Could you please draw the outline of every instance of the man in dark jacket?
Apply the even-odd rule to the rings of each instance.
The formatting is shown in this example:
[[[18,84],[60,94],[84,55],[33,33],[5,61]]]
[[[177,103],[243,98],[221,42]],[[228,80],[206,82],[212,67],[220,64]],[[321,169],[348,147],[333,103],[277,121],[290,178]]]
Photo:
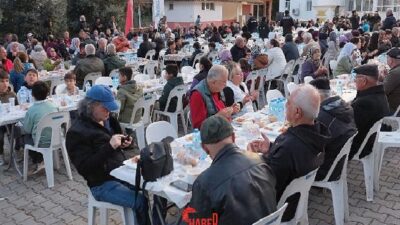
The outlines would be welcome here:
[[[94,85],[87,93],[85,99],[80,102],[78,111],[79,116],[67,133],[66,138],[66,145],[69,156],[71,160],[78,172],[86,181],[94,198],[99,201],[109,202],[121,206],[133,208],[136,213],[136,217],[140,224],[144,224],[147,207],[146,198],[140,194],[135,200],[135,191],[130,187],[111,176],[110,172],[114,169],[122,165],[125,158],[121,149],[129,146],[132,140],[130,137],[127,141],[122,142],[123,132],[117,120],[110,116],[110,112],[119,109],[110,88],[102,85]]]
[[[352,18],[351,16],[350,20],[352,27],[353,30],[357,30],[359,28],[360,22],[360,17],[358,15],[356,10],[353,10],[352,13]]]
[[[241,37],[237,37],[235,43],[235,44],[230,50],[232,57],[233,61],[238,62],[241,58],[245,58],[247,53],[247,47],[245,46],[245,42],[243,38]]]
[[[285,37],[285,43],[282,48],[282,50],[285,56],[287,62],[291,61],[292,60],[296,60],[300,57],[298,49],[296,45],[293,41],[293,35],[291,34],[287,34]]]
[[[292,33],[292,28],[293,30],[294,24],[295,24],[293,19],[289,14],[289,10],[285,10],[285,14],[280,21],[280,26],[282,26],[283,30],[283,36],[284,36],[289,33]]]
[[[183,82],[183,81],[182,77],[178,77],[178,69],[177,65],[173,64],[170,64],[166,66],[166,70],[165,77],[163,77],[167,80],[167,84],[164,87],[161,97],[159,99],[159,108],[162,112],[163,111],[165,110],[166,106],[170,93],[176,86],[185,84]],[[176,112],[177,102],[178,101],[177,97],[173,97],[169,103],[168,112]]]
[[[107,56],[103,61],[105,69],[105,75],[109,76],[110,72],[116,69],[119,69],[125,66],[126,63],[127,62],[116,55],[116,48],[114,44],[108,44],[107,47]]]
[[[356,133],[357,129],[355,125],[353,109],[350,104],[346,102],[338,96],[331,96],[330,81],[324,77],[319,79],[315,79],[309,83],[316,87],[320,93],[321,101],[320,111],[317,120],[326,126],[330,132],[331,135],[325,149],[324,163],[320,166],[315,179],[318,180],[323,180],[327,174],[340,151],[349,138]],[[342,168],[344,167],[342,161],[334,170],[329,180],[336,180],[340,178]]]
[[[143,34],[143,41],[140,45],[137,53],[137,56],[140,57],[144,58],[146,55],[148,51],[153,49],[153,46],[151,42],[149,42],[148,38],[148,34],[144,33],[146,34]],[[149,59],[152,60],[153,60],[153,58]]]
[[[385,92],[387,97],[390,108],[391,113],[395,113],[400,104],[400,49],[398,48],[392,48],[387,54],[387,62],[390,68],[391,68],[388,74],[385,78],[383,83]]]
[[[393,13],[392,9],[388,9],[386,13],[386,17],[382,24],[382,25],[381,29],[384,30],[388,29],[392,30],[392,29],[396,24],[396,19],[393,15]]]
[[[88,44],[86,45],[85,46],[86,58],[79,60],[74,70],[74,72],[76,75],[77,86],[81,89],[83,86],[84,79],[86,75],[92,72],[99,72],[103,74],[104,75],[105,74],[105,70],[103,61],[99,58],[95,56],[95,48],[92,44]]]
[[[269,166],[256,154],[248,152],[244,153],[234,144],[235,138],[232,126],[226,119],[218,115],[214,115],[205,120],[201,127],[201,132],[202,147],[210,156],[213,160],[211,166],[200,175],[193,184],[193,191],[190,206],[196,210],[194,218],[212,218],[214,212],[218,215],[217,225],[231,225],[235,224],[246,225],[250,225],[262,218],[272,213],[276,210],[275,192],[275,179]]]
[[[384,91],[383,85],[378,85],[378,74],[379,74],[377,65],[367,64],[358,67],[353,70],[357,75],[356,76],[355,82],[357,90],[357,94],[351,105],[353,106],[355,122],[359,133],[354,138],[349,157],[350,160],[358,151],[362,143],[370,129],[376,122],[386,116],[388,116],[390,111],[387,98]],[[361,153],[359,157],[363,158],[371,153],[376,134],[374,134],[369,138],[367,143]]]
[[[262,17],[262,19],[258,27],[259,37],[263,39],[269,38],[268,37],[270,30],[268,22],[266,21],[266,17]]]
[[[318,115],[320,104],[320,97],[318,91],[312,86],[308,84],[297,88],[290,96],[286,105],[286,118],[291,125],[287,131],[278,136],[274,143],[270,147],[268,138],[264,137],[265,141],[255,141],[249,144],[250,151],[262,152],[267,163],[271,168],[277,178],[276,187],[276,198],[278,202],[287,186],[296,178],[303,176],[319,167],[323,161],[323,154],[326,143],[329,137],[329,132],[323,124],[314,122]],[[293,218],[297,207],[298,195],[293,195],[286,200],[289,204],[283,216],[283,221],[288,221]]]
[[[250,17],[247,22],[248,31],[251,33],[257,32],[257,25],[258,27],[257,19],[253,16],[251,14],[249,15]]]

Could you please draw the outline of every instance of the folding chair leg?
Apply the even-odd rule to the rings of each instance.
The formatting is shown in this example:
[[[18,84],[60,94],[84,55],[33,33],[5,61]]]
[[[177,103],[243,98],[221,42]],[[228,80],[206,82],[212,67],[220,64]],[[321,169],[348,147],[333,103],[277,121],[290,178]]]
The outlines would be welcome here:
[[[54,187],[54,179],[53,162],[53,151],[49,151],[45,153],[44,152],[43,156],[45,168],[48,185],[48,187]]]
[[[348,188],[347,179],[344,179],[343,184],[342,182],[343,188],[343,196],[344,200],[343,198],[344,208],[344,218],[345,222],[348,222],[349,220],[349,211],[348,194]]]
[[[180,113],[179,116],[180,114],[182,125],[184,130],[184,134],[187,134],[187,127],[185,121],[184,113]]]
[[[386,146],[383,144],[379,144],[378,142],[377,147],[375,152],[375,158],[376,160],[374,166],[374,188],[375,190],[379,190],[380,188],[380,175],[383,159],[385,148]]]
[[[179,134],[179,128],[177,118],[178,120],[177,116],[178,117],[177,115],[172,115],[171,117],[170,115],[170,119],[169,117],[171,123],[174,127]]]
[[[104,208],[101,208],[99,209],[100,213],[100,224],[103,225],[107,225],[108,219],[108,209]]]
[[[58,152],[58,148],[55,152],[54,150],[53,158],[54,162],[54,167],[58,170],[60,170],[60,157]]]
[[[88,225],[95,225],[95,218],[96,212],[96,208],[90,205],[89,204],[88,211]]]

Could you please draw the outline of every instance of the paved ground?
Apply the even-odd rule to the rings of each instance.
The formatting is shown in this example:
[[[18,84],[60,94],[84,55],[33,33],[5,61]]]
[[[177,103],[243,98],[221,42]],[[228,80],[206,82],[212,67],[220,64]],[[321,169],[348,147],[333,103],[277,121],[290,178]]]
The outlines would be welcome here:
[[[7,199],[0,202],[0,225],[24,225],[46,224],[50,225],[67,224],[79,225],[87,224],[87,190],[83,178],[79,176],[75,170],[73,171],[74,181],[68,180],[63,167],[59,172],[55,172],[55,188],[48,189],[44,174],[37,175],[29,177],[27,182],[23,182],[21,178],[17,176],[14,170],[0,172],[0,197],[7,197]],[[350,222],[347,224],[368,224],[372,225],[383,224],[391,224],[396,225],[400,224],[400,149],[394,149],[386,152],[383,164],[383,169],[381,177],[381,189],[375,193],[375,197],[374,202],[366,202],[364,180],[362,169],[362,164],[358,162],[350,162],[348,171],[350,216]],[[330,193],[312,189],[310,194],[309,209],[308,211],[310,224],[334,224],[332,203]],[[121,224],[120,215],[116,212],[111,212],[109,224]]]

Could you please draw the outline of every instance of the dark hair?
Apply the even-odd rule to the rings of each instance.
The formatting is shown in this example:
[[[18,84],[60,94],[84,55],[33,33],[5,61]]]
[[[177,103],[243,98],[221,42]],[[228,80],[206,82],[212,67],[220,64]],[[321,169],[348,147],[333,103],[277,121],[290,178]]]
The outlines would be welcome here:
[[[285,37],[285,42],[293,42],[293,35],[291,34],[286,34]]]
[[[168,40],[167,45],[169,47],[173,45],[174,43],[175,45],[175,41],[173,40]]]
[[[204,69],[204,71],[209,71],[212,66],[212,62],[205,56],[204,56],[200,58],[199,64],[203,65]]]
[[[199,43],[200,42],[196,42],[193,44],[193,48],[199,50],[201,47]]]
[[[356,37],[354,37],[349,41],[352,43],[356,45],[357,44],[360,42],[360,38]]]
[[[143,42],[147,42],[148,40],[148,34],[146,33],[144,33],[142,37],[143,41]]]
[[[166,67],[166,71],[168,74],[172,74],[175,77],[177,77],[178,73],[178,66],[175,64],[168,64]]]
[[[38,76],[39,75],[37,70],[33,68],[32,68],[28,70],[27,70],[26,74],[30,73],[28,72],[33,72],[34,73]]]
[[[126,76],[127,78],[127,80],[131,80],[132,76],[132,72],[133,73],[131,68],[129,67],[124,67],[119,69],[119,73],[123,76]]]
[[[273,47],[279,47],[279,42],[277,40],[273,39],[272,40],[271,38],[270,43]]]
[[[133,37],[137,37],[138,35],[138,33],[134,32],[133,35]]]
[[[208,43],[209,49],[211,47],[215,49],[216,47],[216,46],[215,42],[210,42]]]
[[[32,87],[32,95],[35,99],[39,101],[41,100],[45,100],[49,92],[49,88],[45,82],[41,81],[38,81],[34,83]]]
[[[251,71],[251,65],[249,64],[247,59],[243,58],[239,60],[239,64],[243,72],[247,72]]]
[[[5,71],[2,69],[0,69],[0,80],[9,79],[9,74]]]
[[[76,76],[74,72],[71,71],[71,72],[66,73],[64,77],[64,80],[76,80]]]
[[[80,49],[86,48],[85,47],[86,44],[84,43],[80,43],[79,48]]]

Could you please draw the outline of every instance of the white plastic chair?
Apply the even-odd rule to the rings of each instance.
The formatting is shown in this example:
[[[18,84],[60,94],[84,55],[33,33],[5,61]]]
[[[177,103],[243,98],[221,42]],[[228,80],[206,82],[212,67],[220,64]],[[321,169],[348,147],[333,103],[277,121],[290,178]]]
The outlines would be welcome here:
[[[145,147],[145,126],[146,126],[151,123],[151,117],[152,115],[151,111],[154,107],[156,100],[157,99],[155,94],[151,94],[153,95],[146,95],[138,99],[134,106],[129,124],[127,123],[120,123],[122,127],[126,129],[127,128],[132,129],[136,134],[139,149],[140,148],[141,149]],[[138,122],[134,123],[135,118],[136,114],[140,109],[143,109],[142,117],[141,118]]]
[[[156,76],[156,72],[159,66],[158,65],[158,61],[149,61],[144,67],[144,71],[143,69],[144,74],[147,74],[150,78],[151,79],[155,77]]]
[[[197,71],[200,71],[200,64],[198,63],[196,63],[195,68]]]
[[[194,72],[195,70],[193,67],[189,66],[185,66],[181,68],[181,73],[184,74],[189,74]]]
[[[92,72],[94,73],[90,73],[85,76],[83,84],[83,87],[85,87],[86,82],[89,81],[90,81],[91,85],[93,86],[95,83],[96,79],[102,76],[101,72]]]
[[[166,121],[158,121],[152,123],[147,127],[146,132],[146,140],[147,144],[160,141],[164,138],[169,136],[174,138],[178,138],[178,134],[176,129],[174,128],[172,124]]]
[[[100,77],[95,80],[95,85],[104,85],[110,87],[112,87],[113,86],[112,79],[111,77]]]
[[[378,121],[370,128],[370,129],[362,143],[356,154],[354,155],[353,160],[357,160],[362,162],[363,166],[365,182],[366,190],[366,195],[367,201],[373,201],[374,189],[374,178],[375,160],[376,154],[373,152],[370,154],[360,159],[359,156],[364,148],[370,137],[370,136],[379,131],[382,123],[382,119]],[[373,146],[373,150],[377,150],[377,142],[378,138],[375,138],[374,144]]]
[[[313,79],[314,80],[311,76],[308,76],[304,77],[304,83],[306,84],[310,83]]]
[[[146,59],[153,60],[156,53],[157,52],[153,49],[151,50],[150,50],[146,53],[145,57]]]
[[[267,216],[252,224],[253,225],[280,225],[281,223],[281,219],[286,208],[288,204],[289,203],[286,203],[275,212]]]
[[[212,51],[214,52],[210,52],[208,55],[208,59],[212,62],[218,57],[218,52],[216,51]]]
[[[287,85],[287,87],[289,95],[293,93],[293,91],[295,91],[298,87],[298,85],[297,84],[293,82],[289,82]]]
[[[197,62],[198,63],[200,61],[201,57],[205,56],[204,55],[204,53],[200,53],[196,55],[193,61],[192,67],[195,68]]]
[[[329,65],[332,71],[332,72],[336,70],[338,62],[336,61],[338,60],[330,60]]]
[[[156,110],[154,110],[154,114],[157,115],[162,115],[168,117],[171,123],[175,128],[178,132],[178,118],[179,114],[181,116],[181,120],[185,135],[187,133],[187,129],[185,121],[183,105],[182,100],[185,95],[187,91],[187,87],[184,85],[178,85],[172,90],[171,91],[168,97],[167,103],[165,108],[164,111]],[[168,109],[172,98],[173,98],[176,97],[177,99],[177,104],[176,111],[174,112],[168,112]]]
[[[58,78],[51,79],[50,82],[51,82],[50,89],[50,96],[53,92],[53,91],[55,92],[56,87],[62,84],[65,84],[64,79],[63,77],[56,77]]]
[[[263,95],[264,85],[263,87],[264,81],[264,76],[262,75],[257,71],[254,71],[250,73],[246,78],[245,84],[248,85],[246,84],[250,83],[250,87],[249,91],[250,93],[256,90],[257,90],[260,92],[255,101],[256,101],[259,109],[261,109],[264,105],[264,99],[260,99],[260,96],[265,96]],[[257,79],[259,79],[259,83],[257,87],[256,86]]]
[[[392,117],[386,117],[383,119],[383,123],[387,124],[389,122],[393,129],[394,129],[394,124],[396,124],[396,130],[390,131],[379,131],[378,129],[377,140],[377,148],[373,150],[375,154],[375,161],[374,184],[374,189],[379,191],[380,174],[382,166],[383,158],[385,150],[390,147],[400,147],[400,117],[390,116]],[[393,115],[397,115],[396,113]]]
[[[274,99],[281,98],[283,98],[284,97],[282,93],[278,90],[276,89],[272,89],[274,90],[268,90],[266,96],[266,97],[268,104]]]
[[[107,202],[97,201],[93,196],[90,190],[88,190],[88,225],[95,225],[96,208],[100,209],[100,224],[105,225],[109,224],[108,223],[108,209],[110,209],[118,211],[121,213],[122,220],[122,224],[125,225],[135,225],[136,223],[136,218],[134,213],[132,209],[130,208],[125,207],[112,204]]]
[[[61,94],[62,90],[65,90],[66,86],[66,84],[64,83],[57,85],[55,89],[55,95],[57,95],[57,96]]]
[[[27,181],[28,169],[28,151],[34,151],[40,153],[43,155],[48,187],[54,187],[53,154],[54,151],[61,149],[61,150],[66,168],[67,174],[70,180],[72,180],[72,174],[68,155],[66,147],[64,138],[62,135],[62,126],[64,123],[66,128],[69,128],[70,121],[70,117],[69,112],[53,112],[55,113],[50,113],[41,118],[37,126],[37,134],[34,141],[34,146],[25,144],[24,151],[24,156],[23,177],[24,181]],[[42,133],[45,128],[51,128],[51,137],[50,146],[45,148],[39,147],[39,143],[40,139]],[[59,160],[56,156],[55,160],[56,168],[59,168]]]
[[[299,74],[301,74],[302,66],[305,61],[305,59],[304,58],[300,58],[296,60],[293,66],[293,68],[290,74],[289,74],[291,78],[292,78],[294,83],[299,84],[300,82],[299,78]],[[296,69],[297,67],[297,71]]]
[[[323,180],[319,181],[314,181],[313,186],[322,188],[326,188],[330,190],[332,194],[332,199],[334,211],[334,215],[336,223],[336,225],[344,225],[344,222],[348,220],[349,216],[348,205],[348,199],[347,176],[347,171],[348,157],[351,147],[353,140],[357,133],[350,137],[344,145],[334,161],[331,166],[331,167]],[[341,172],[340,178],[335,181],[329,181],[330,178],[334,170],[338,164],[342,160],[344,160],[343,165]]]
[[[295,214],[292,220],[285,223],[286,224],[296,224],[300,223],[302,225],[308,225],[308,212],[307,214],[308,207],[308,203],[309,191],[313,183],[318,169],[316,169],[303,176],[295,179],[287,186],[280,199],[277,206],[279,208],[283,206],[286,202],[287,198],[297,193],[300,193],[300,196]]]
[[[109,76],[112,80],[114,77],[119,78],[119,69],[115,69],[111,71],[109,75]]]
[[[137,82],[143,82],[149,80],[150,80],[150,76],[145,74],[138,74],[136,75],[135,75],[133,79]]]

